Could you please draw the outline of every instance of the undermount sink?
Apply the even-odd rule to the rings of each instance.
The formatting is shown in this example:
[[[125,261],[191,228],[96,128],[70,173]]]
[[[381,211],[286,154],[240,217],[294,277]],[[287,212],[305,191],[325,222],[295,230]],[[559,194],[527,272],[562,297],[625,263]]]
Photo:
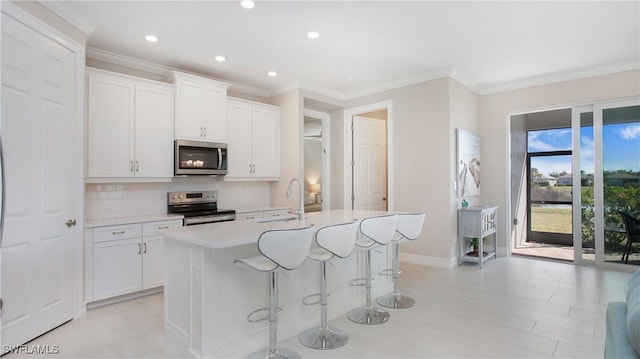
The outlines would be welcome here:
[[[297,220],[297,216],[295,215],[286,215],[284,216],[278,216],[268,217],[258,218],[254,221],[258,223],[275,222],[285,222],[290,221]]]

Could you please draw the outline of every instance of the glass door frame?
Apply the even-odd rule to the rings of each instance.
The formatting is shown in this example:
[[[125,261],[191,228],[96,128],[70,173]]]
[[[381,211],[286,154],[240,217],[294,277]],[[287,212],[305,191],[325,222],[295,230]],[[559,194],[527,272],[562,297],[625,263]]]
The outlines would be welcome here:
[[[581,211],[574,210],[573,217],[574,249],[574,262],[578,264],[593,264],[607,268],[617,269],[630,268],[626,264],[611,262],[605,262],[604,211],[603,137],[603,111],[607,109],[634,106],[640,106],[640,97],[598,102],[588,105],[576,106],[572,108],[573,163],[574,173],[580,174],[582,169],[580,164],[581,158],[580,146],[581,142],[581,132],[580,113],[593,112],[593,131],[594,191],[594,217],[595,261],[582,258],[582,218]],[[582,191],[574,191],[573,200],[575,210],[582,207]],[[572,179],[573,188],[581,188],[581,176],[574,175]]]
[[[571,156],[571,164],[573,167],[573,157],[572,150],[556,150],[558,151],[538,152],[527,152],[526,158],[527,164],[526,172],[527,184],[526,193],[527,191],[527,238],[530,239],[535,240],[532,234],[532,204],[564,204],[572,206],[572,221],[575,209],[572,195],[572,202],[564,201],[548,201],[532,200],[531,187],[531,164],[532,158],[537,158],[559,156]],[[575,237],[573,237],[573,241],[575,242]]]

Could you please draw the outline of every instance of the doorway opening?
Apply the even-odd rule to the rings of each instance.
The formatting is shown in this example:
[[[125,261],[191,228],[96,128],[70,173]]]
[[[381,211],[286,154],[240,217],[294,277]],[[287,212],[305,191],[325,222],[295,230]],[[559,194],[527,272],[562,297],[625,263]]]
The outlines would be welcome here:
[[[512,254],[519,255],[567,261],[574,261],[573,234],[572,141],[571,118],[571,109],[553,110],[512,116],[512,178],[521,180],[512,184],[512,209],[514,209],[514,232]]]
[[[304,184],[305,188],[304,195],[304,200],[305,212],[312,212],[330,209],[330,170],[328,149],[329,137],[329,121],[330,117],[328,113],[309,109],[305,109],[304,112]]]
[[[344,188],[344,208],[378,210],[391,210],[393,206],[393,198],[391,189],[393,188],[393,168],[391,159],[393,119],[391,101],[379,103],[345,110],[344,163],[345,167]]]

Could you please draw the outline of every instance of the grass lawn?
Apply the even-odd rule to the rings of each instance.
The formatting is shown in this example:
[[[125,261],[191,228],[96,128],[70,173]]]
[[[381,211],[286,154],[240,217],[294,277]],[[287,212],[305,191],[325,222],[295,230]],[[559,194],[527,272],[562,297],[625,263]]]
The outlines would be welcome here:
[[[536,206],[531,208],[531,221],[532,231],[557,233],[572,234],[572,209],[541,207]]]

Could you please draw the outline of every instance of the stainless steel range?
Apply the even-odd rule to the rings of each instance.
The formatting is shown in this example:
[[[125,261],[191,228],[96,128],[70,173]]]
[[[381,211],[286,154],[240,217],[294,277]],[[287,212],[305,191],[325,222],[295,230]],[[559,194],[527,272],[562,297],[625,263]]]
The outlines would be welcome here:
[[[184,215],[183,225],[187,226],[192,225],[219,222],[235,220],[235,210],[222,210],[217,208],[217,191],[204,191],[200,192],[168,192],[168,213],[179,214]]]

